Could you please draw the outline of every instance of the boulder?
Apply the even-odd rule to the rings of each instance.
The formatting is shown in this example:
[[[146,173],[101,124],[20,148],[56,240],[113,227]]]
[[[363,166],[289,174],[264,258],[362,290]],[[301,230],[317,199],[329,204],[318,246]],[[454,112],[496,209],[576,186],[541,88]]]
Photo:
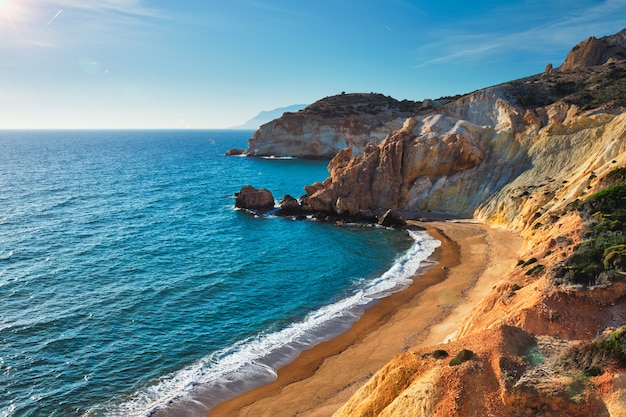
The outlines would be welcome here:
[[[245,154],[246,150],[245,149],[237,148],[232,148],[226,152],[226,156],[239,156]]]
[[[266,211],[274,208],[275,201],[271,192],[266,189],[258,189],[249,185],[243,187],[239,193],[236,193],[236,200],[235,207],[253,210]]]
[[[406,222],[404,218],[390,209],[385,212],[385,214],[379,218],[378,223],[380,225],[386,227],[398,228],[406,226]]]
[[[276,213],[276,215],[283,216],[295,216],[300,217],[306,214],[304,209],[300,204],[298,200],[290,195],[285,195],[282,199],[279,204],[280,208]]]

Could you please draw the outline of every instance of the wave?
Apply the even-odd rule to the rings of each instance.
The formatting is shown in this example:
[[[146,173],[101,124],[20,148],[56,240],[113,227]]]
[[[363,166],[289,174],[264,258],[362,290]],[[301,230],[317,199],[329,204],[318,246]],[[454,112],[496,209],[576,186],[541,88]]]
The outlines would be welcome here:
[[[261,157],[264,159],[273,160],[293,160],[298,158],[291,156],[276,156],[270,155],[272,156],[265,156]]]
[[[275,332],[263,333],[235,344],[226,349],[214,353],[176,372],[165,376],[148,386],[139,389],[120,403],[88,411],[84,416],[131,417],[157,417],[171,414],[179,416],[203,416],[215,405],[254,388],[275,380],[277,370],[292,361],[302,351],[346,331],[362,314],[375,301],[407,287],[412,283],[412,279],[418,269],[428,264],[428,258],[441,243],[422,231],[408,231],[414,242],[407,252],[398,259],[391,268],[378,278],[367,281],[350,296],[312,312],[302,320]]]

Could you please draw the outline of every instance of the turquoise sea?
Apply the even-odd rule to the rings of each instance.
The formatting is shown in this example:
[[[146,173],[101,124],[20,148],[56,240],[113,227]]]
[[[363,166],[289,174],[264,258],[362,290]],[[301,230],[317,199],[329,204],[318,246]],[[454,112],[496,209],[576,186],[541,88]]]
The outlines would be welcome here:
[[[234,193],[247,184],[270,189],[275,197],[304,195],[304,186],[327,177],[326,162],[291,159],[263,159],[223,156],[230,147],[245,147],[252,131],[210,130],[198,131],[0,131],[0,417],[53,416],[203,416],[212,405],[274,378],[276,369],[293,359],[299,352],[346,329],[374,301],[409,284],[409,278],[439,244],[423,233],[350,225],[341,227],[315,221],[259,216],[234,208]]]

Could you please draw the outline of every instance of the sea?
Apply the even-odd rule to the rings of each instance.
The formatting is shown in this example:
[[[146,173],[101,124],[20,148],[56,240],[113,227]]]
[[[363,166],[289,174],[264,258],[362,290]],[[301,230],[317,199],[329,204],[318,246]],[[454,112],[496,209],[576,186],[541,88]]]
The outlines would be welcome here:
[[[244,185],[268,188],[278,200],[284,195],[303,196],[304,186],[327,178],[327,162],[286,158],[256,158],[224,156],[228,148],[245,148],[252,131],[228,130],[32,131],[0,131],[0,417],[82,416],[87,417],[204,416],[215,404],[275,379],[277,369],[293,360],[301,351],[344,331],[375,301],[410,284],[413,273],[429,264],[428,259],[439,243],[421,231],[404,231],[353,224],[337,225],[308,219],[298,220],[234,209],[235,195]]]

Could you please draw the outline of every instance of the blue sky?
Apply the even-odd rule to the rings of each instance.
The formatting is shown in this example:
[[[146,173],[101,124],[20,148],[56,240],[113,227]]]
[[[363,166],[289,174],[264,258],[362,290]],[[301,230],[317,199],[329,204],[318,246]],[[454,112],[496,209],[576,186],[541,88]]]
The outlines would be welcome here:
[[[418,100],[468,92],[491,85],[542,72],[548,63],[559,66],[572,46],[590,36],[602,37],[626,28],[626,0],[589,1],[553,0],[500,1],[316,0],[311,1],[245,0],[0,0],[0,128],[220,128],[240,125],[263,110],[315,101],[342,92],[377,92],[397,98]]]

